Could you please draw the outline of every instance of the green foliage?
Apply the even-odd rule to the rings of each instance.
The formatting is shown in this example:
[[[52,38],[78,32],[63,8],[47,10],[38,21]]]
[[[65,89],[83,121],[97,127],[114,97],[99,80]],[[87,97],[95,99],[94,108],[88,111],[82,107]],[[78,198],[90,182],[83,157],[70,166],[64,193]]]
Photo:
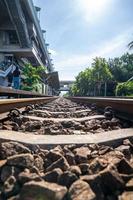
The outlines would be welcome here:
[[[109,68],[108,62],[103,58],[97,58],[97,56],[94,60],[94,62],[92,64],[93,69],[92,70],[93,76],[95,81],[101,81],[99,82],[103,81],[107,81],[111,79],[112,79],[113,76],[112,75]]]
[[[133,54],[132,54],[127,53],[123,55],[119,58],[109,59],[109,62],[108,60],[110,70],[113,75],[115,80],[118,82],[125,82],[133,76]]]
[[[132,90],[131,83],[123,83],[129,80],[133,75],[133,54],[126,53],[119,58],[119,57],[113,59],[105,60],[105,58],[100,58],[96,57],[93,61],[92,65],[84,70],[80,72],[76,78],[76,80],[72,87],[71,87],[69,95],[80,96],[98,96],[109,95],[113,96],[118,89],[118,95],[128,95],[132,94]],[[117,83],[122,83],[121,85]],[[116,87],[117,84],[118,84],[117,88]]]
[[[132,96],[133,94],[133,81],[127,81],[129,82],[119,83],[118,84],[116,88],[116,95],[119,96]]]
[[[109,66],[105,59],[103,58],[98,58],[96,57],[93,62],[91,67],[86,68],[85,70],[80,72],[76,78],[76,80],[74,84],[72,86],[70,90],[70,95],[79,96],[86,96],[100,95],[104,95],[104,90],[103,88],[105,83],[109,82],[113,77],[110,71]]]
[[[69,95],[68,91],[67,93],[63,94],[63,97],[68,97]]]
[[[25,76],[24,82],[21,88],[21,89],[29,91],[37,91],[39,92],[41,88],[41,75],[45,70],[46,69],[42,66],[34,67],[30,64],[28,64],[23,68],[23,72],[24,78]]]
[[[79,90],[77,87],[76,83],[74,83],[71,87],[69,93],[70,96],[76,96],[80,95]]]

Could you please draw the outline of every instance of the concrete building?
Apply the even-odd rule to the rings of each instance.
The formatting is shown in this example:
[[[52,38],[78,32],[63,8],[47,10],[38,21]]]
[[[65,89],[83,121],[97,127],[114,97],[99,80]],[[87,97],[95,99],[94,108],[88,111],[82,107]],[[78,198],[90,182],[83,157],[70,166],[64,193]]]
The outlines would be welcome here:
[[[10,71],[11,65],[13,65],[12,68],[17,64],[21,68],[27,63],[31,63],[34,67],[41,66],[46,66],[48,74],[53,72],[53,64],[51,63],[51,59],[49,53],[47,49],[47,45],[43,36],[43,31],[41,29],[39,21],[39,16],[40,8],[34,6],[32,0],[0,0],[0,85],[7,86],[8,82],[7,76]],[[45,92],[54,90],[54,85],[47,86],[48,90],[44,90]],[[46,84],[45,82],[44,88]],[[52,94],[51,92],[48,94]]]

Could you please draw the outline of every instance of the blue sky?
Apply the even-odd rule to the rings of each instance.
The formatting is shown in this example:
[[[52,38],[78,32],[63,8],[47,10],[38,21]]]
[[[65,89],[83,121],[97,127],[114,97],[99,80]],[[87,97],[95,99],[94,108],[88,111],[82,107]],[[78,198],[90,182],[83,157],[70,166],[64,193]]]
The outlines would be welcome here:
[[[104,57],[106,58],[119,56],[128,51],[127,45],[133,38],[133,0],[34,0],[34,5],[41,7],[40,23],[42,28],[46,30],[46,43],[50,43],[49,50],[52,54],[51,56],[53,60],[55,70],[59,71],[59,76],[60,80],[74,80],[75,76],[81,71],[88,67],[92,61],[92,59],[98,56]]]

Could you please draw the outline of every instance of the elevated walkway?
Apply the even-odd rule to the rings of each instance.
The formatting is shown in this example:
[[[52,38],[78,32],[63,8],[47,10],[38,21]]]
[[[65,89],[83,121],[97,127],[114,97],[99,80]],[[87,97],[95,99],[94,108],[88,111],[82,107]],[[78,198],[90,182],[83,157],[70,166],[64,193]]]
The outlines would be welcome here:
[[[60,91],[69,91],[71,86],[74,82],[75,81],[69,80],[61,80],[60,83]]]

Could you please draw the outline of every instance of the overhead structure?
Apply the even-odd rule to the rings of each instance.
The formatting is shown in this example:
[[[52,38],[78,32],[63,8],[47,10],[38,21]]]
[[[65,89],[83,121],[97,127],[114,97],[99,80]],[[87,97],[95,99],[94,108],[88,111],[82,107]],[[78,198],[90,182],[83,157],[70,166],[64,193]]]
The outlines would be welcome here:
[[[61,80],[60,83],[60,91],[69,91],[71,86],[74,82],[75,81],[69,80]]]
[[[55,72],[51,72],[47,74],[43,75],[44,79],[46,85],[49,85],[52,89],[52,94],[55,95],[59,95],[59,91],[60,85],[59,79],[58,72],[54,71]]]

